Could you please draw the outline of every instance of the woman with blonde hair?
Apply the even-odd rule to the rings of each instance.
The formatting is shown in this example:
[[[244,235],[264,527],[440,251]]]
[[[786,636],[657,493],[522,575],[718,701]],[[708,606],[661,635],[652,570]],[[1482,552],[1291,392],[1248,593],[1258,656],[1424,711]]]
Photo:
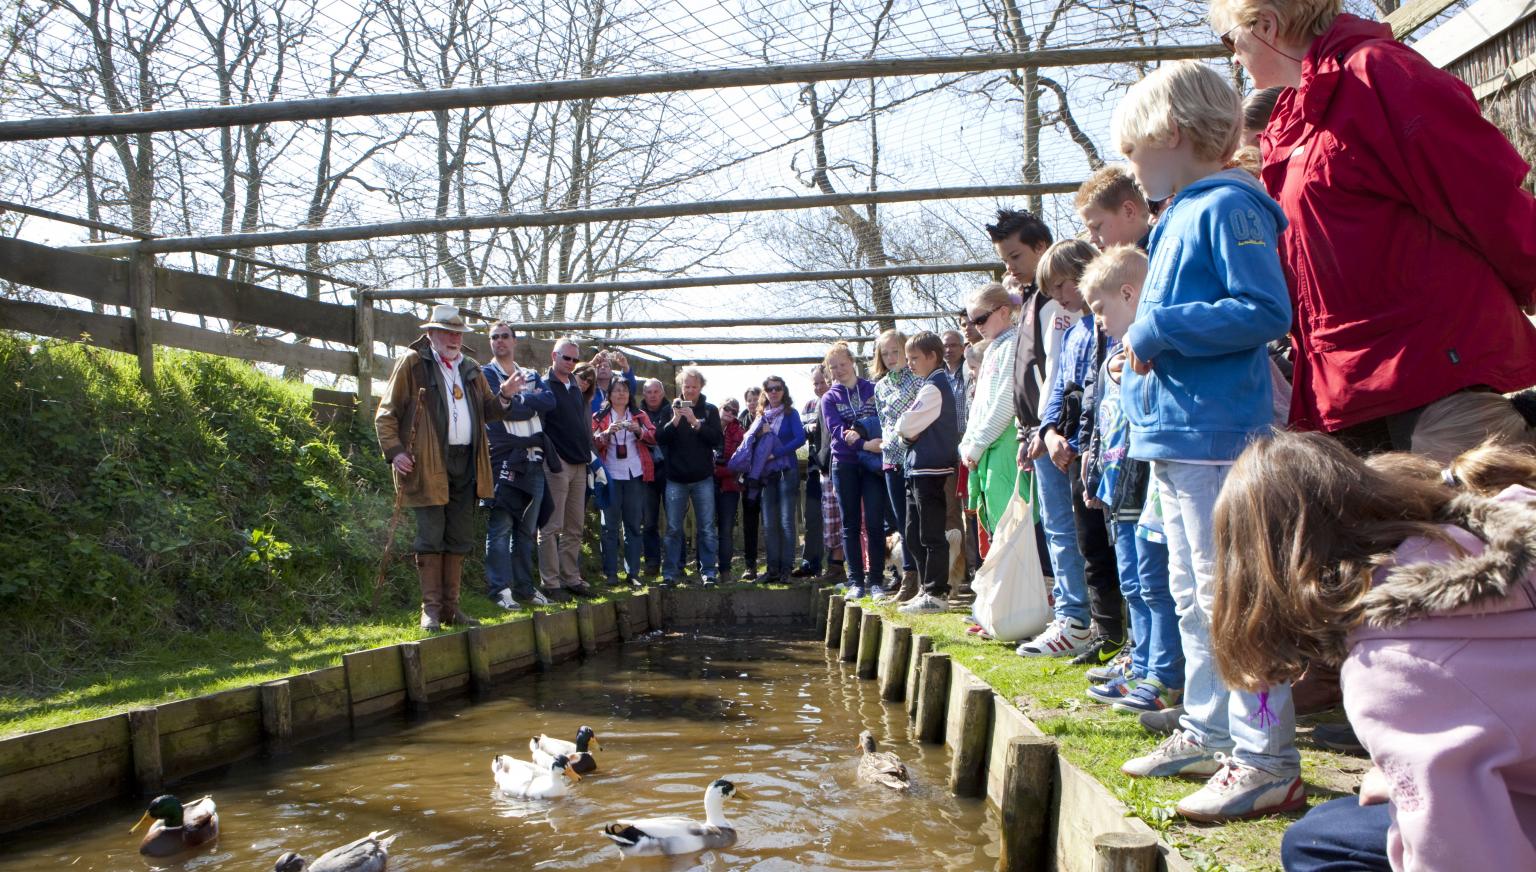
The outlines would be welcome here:
[[[1016,346],[1016,316],[1022,302],[1009,293],[1001,283],[991,283],[974,292],[968,304],[966,317],[988,344],[975,383],[974,398],[968,406],[967,427],[959,447],[961,460],[969,470],[968,488],[969,499],[986,531],[990,534],[1016,490],[1019,473],[1016,461],[1017,436],[1012,379]]]
[[[820,415],[832,443],[832,474],[843,519],[842,535],[848,576],[846,594],[850,600],[869,594],[882,594],[881,575],[885,559],[884,525],[886,497],[881,457],[882,440],[873,384],[859,376],[854,356],[846,343],[838,342],[827,351],[824,363],[834,384],[821,399]],[[861,541],[861,531],[867,541],[867,557]]]
[[[905,468],[907,445],[897,434],[896,422],[913,403],[924,382],[907,365],[905,356],[906,336],[898,330],[888,329],[878,335],[871,367],[876,387],[876,404],[882,432],[888,436],[882,442],[882,463],[887,496],[887,517],[895,531],[903,533],[899,589],[896,594],[897,601],[905,603],[919,593],[916,561],[905,540],[907,502]]]

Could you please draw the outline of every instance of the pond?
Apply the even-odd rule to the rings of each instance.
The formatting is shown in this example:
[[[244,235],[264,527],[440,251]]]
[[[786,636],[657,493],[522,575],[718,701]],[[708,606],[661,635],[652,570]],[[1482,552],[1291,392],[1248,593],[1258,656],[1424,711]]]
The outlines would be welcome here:
[[[545,673],[508,680],[491,701],[435,705],[429,717],[407,724],[391,719],[358,729],[351,740],[311,742],[279,761],[247,760],[173,786],[184,801],[211,794],[219,806],[222,834],[214,847],[172,862],[143,860],[129,829],[145,808],[142,802],[106,804],[77,814],[72,820],[11,835],[0,857],[0,870],[269,870],[283,850],[296,850],[310,858],[376,829],[399,832],[388,863],[391,870],[553,870],[617,868],[620,852],[600,833],[605,823],[622,818],[681,816],[702,820],[704,789],[717,778],[730,779],[746,796],[726,800],[725,814],[741,835],[734,847],[681,857],[623,859],[627,870],[992,870],[996,863],[998,816],[983,800],[953,798],[945,787],[950,756],[944,746],[917,744],[902,705],[880,702],[875,681],[861,681],[818,640],[759,635],[676,634],[633,641]],[[541,733],[570,740],[582,724],[592,726],[603,749],[594,753],[599,767],[558,800],[509,800],[496,792],[490,764],[498,753],[528,759],[528,739]],[[907,763],[912,789],[902,793],[858,781],[856,739],[863,728]]]

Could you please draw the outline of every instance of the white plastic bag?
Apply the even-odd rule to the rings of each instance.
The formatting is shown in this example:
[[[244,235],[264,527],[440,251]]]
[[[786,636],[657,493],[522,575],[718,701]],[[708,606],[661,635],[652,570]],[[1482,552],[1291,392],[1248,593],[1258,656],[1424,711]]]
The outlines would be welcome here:
[[[975,594],[974,615],[983,629],[997,640],[1011,642],[1026,640],[1041,633],[1053,617],[1038,551],[1032,502],[1016,494],[1009,503],[992,536],[990,550],[971,583]]]

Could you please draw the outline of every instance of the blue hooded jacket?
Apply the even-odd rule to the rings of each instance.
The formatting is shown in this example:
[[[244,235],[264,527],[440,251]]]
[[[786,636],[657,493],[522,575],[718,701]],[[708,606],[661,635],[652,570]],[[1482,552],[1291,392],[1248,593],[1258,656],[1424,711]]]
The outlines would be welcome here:
[[[1253,436],[1269,428],[1273,418],[1267,342],[1287,333],[1293,320],[1287,285],[1278,256],[1277,239],[1287,223],[1279,206],[1246,171],[1234,169],[1207,176],[1180,192],[1161,216],[1150,237],[1150,261],[1135,320],[1126,333],[1125,344],[1153,370],[1144,376],[1125,370],[1122,406],[1131,428],[1131,457],[1140,460],[1179,461],[1233,461]]]

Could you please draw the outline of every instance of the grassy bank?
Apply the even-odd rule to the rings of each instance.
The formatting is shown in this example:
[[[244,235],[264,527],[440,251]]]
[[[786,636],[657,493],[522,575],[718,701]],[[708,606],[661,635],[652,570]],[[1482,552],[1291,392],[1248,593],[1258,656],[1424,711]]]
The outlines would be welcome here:
[[[1106,785],[1138,816],[1160,832],[1199,867],[1210,872],[1246,870],[1280,870],[1279,845],[1282,831],[1299,815],[1279,816],[1218,826],[1189,824],[1172,812],[1179,799],[1199,788],[1197,783],[1160,779],[1130,779],[1118,770],[1123,761],[1152,749],[1159,740],[1143,731],[1134,716],[1095,704],[1085,695],[1087,667],[1074,667],[1059,659],[1021,659],[1009,646],[968,636],[962,615],[898,616],[891,607],[875,607],[884,619],[899,622],[933,638],[934,650],[947,653],[1015,704],[1043,730],[1057,739],[1062,755]],[[1369,761],[1325,751],[1307,740],[1311,722],[1305,718],[1298,741],[1303,749],[1303,774],[1313,804],[1353,790]]]

